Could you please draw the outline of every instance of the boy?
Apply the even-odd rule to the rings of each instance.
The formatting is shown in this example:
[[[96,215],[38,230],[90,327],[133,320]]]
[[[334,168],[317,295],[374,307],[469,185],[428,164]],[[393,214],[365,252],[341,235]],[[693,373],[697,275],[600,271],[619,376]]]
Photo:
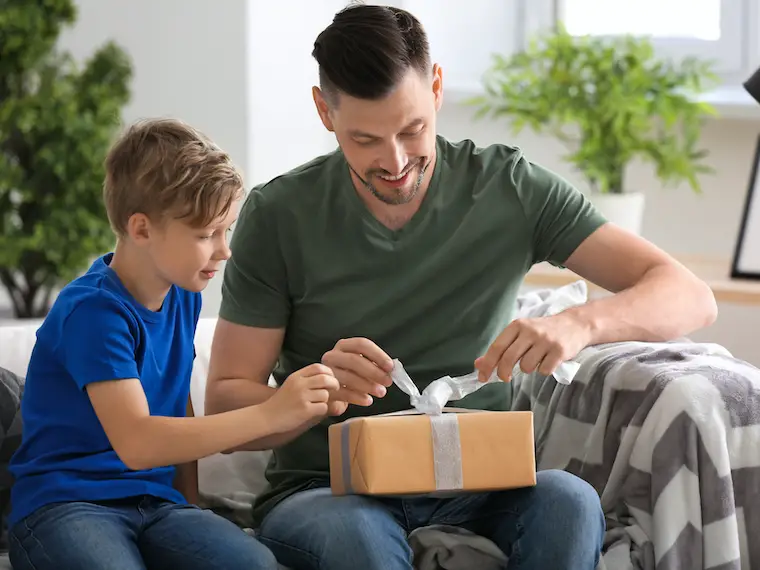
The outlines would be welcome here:
[[[110,150],[106,163],[104,198],[108,216],[118,240],[114,251],[96,260],[86,274],[64,287],[39,330],[29,367],[22,406],[24,441],[11,462],[15,480],[9,524],[10,556],[14,569],[121,570],[180,568],[187,570],[219,568],[247,570],[276,569],[275,558],[268,549],[227,520],[191,505],[197,492],[196,460],[274,434],[286,432],[326,414],[329,391],[340,388],[329,369],[317,363],[297,371],[268,402],[223,414],[194,418],[188,397],[194,354],[194,333],[201,306],[201,292],[229,254],[226,238],[243,192],[242,178],[225,153],[194,129],[176,120],[151,120],[132,125]]]

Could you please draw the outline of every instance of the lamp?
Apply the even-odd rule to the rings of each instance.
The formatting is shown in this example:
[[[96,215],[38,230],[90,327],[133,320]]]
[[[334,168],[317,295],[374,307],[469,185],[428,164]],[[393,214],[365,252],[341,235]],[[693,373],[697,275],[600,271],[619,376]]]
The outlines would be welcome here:
[[[749,239],[748,236],[756,236],[760,225],[760,170],[760,137],[755,147],[754,161],[751,167],[749,186],[746,196],[732,263],[731,274],[732,278],[740,278],[760,280],[760,242],[756,239]],[[760,103],[760,67],[742,84],[745,90],[755,102]]]
[[[744,88],[747,92],[756,102],[760,103],[760,67],[742,84]]]

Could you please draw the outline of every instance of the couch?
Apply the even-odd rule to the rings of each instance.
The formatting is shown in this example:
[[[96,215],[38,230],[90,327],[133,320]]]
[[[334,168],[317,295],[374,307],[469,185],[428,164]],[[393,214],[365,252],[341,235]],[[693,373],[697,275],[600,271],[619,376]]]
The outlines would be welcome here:
[[[607,519],[608,529],[600,568],[611,570],[741,569],[760,568],[760,541],[750,538],[760,536],[760,500],[753,496],[760,491],[760,369],[732,357],[722,346],[685,340],[667,343],[626,342],[590,347],[577,356],[579,368],[572,382],[566,386],[549,377],[517,375],[513,409],[534,411],[537,469],[562,468],[588,480],[598,491]],[[212,456],[198,462],[202,503],[245,527],[250,511],[250,501],[265,483],[263,472],[269,452],[252,452]],[[24,377],[38,322],[30,321],[0,328],[0,366]],[[192,378],[191,395],[196,413],[203,413],[205,382],[215,318],[201,319],[196,336],[197,357]],[[517,309],[524,314],[543,314],[555,307],[551,300],[556,290],[529,293],[520,298]],[[573,285],[574,293],[586,294],[582,282]]]

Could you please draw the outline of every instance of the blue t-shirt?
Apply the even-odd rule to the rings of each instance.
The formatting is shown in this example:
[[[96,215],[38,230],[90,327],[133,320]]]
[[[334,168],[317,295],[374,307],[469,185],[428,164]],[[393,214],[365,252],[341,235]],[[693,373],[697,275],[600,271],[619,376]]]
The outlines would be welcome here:
[[[37,333],[37,339],[29,364],[21,409],[24,428],[22,444],[11,460],[10,469],[15,479],[11,497],[12,509],[8,523],[13,524],[44,505],[56,502],[109,500],[148,494],[178,503],[185,503],[184,497],[173,488],[174,466],[136,471],[128,469],[114,451],[96,415],[85,389],[88,383],[118,379],[138,378],[143,386],[152,416],[185,417],[194,355],[194,336],[201,305],[201,295],[172,286],[159,311],[151,311],[133,298],[109,266],[113,254],[108,254],[95,261],[87,273],[67,285],[61,292]]]

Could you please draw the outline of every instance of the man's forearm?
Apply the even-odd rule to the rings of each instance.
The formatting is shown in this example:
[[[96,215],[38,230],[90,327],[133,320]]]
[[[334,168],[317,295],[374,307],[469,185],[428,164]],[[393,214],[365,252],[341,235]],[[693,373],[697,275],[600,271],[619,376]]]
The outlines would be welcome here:
[[[266,385],[258,383],[249,379],[224,379],[215,381],[213,388],[207,392],[205,410],[207,414],[216,414],[240,408],[246,406],[260,404],[267,400],[275,393],[276,389]],[[276,434],[252,441],[241,446],[225,451],[229,453],[239,451],[257,451],[273,449],[281,446],[291,441],[319,422],[315,421],[303,425],[295,430]]]
[[[588,325],[591,335],[591,344],[636,340],[646,342],[666,341],[686,335],[713,323],[717,315],[717,309],[713,293],[705,283],[697,279],[686,270],[666,265],[659,265],[649,270],[635,286],[611,296],[595,300],[567,311]]]

